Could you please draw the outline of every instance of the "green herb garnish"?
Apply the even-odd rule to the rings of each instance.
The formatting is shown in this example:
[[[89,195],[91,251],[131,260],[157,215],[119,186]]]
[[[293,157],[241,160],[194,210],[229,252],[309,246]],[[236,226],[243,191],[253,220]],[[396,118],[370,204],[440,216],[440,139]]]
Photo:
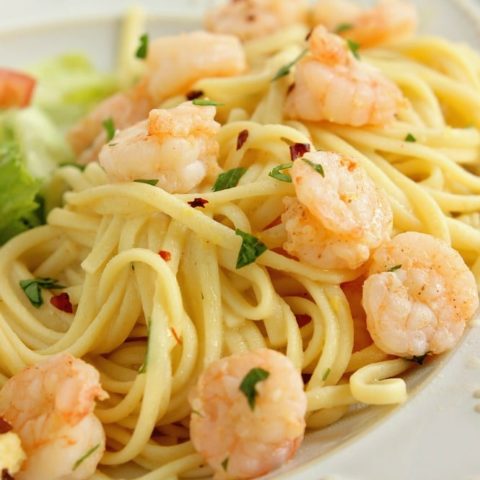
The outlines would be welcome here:
[[[322,376],[322,381],[326,381],[326,380],[330,374],[331,373],[331,369],[329,368],[327,368],[324,373],[323,378]]]
[[[359,60],[360,58],[359,52],[358,51],[360,47],[360,44],[351,39],[347,39],[347,43],[350,50],[354,57]]]
[[[114,122],[112,117],[109,117],[102,122],[102,124],[106,132],[107,138],[107,142],[109,142],[114,138],[115,134],[115,127]]]
[[[225,458],[222,462],[221,465],[225,472],[226,470],[227,472],[229,460],[229,457]]]
[[[276,180],[288,183],[292,183],[292,179],[290,175],[283,173],[281,173],[281,171],[286,170],[292,167],[294,163],[286,163],[288,164],[283,164],[279,165],[271,170],[268,175]]]
[[[22,280],[18,283],[34,307],[39,308],[43,303],[43,299],[41,289],[62,289],[66,287],[57,283],[57,281],[51,278],[39,278],[35,279],[30,279]]]
[[[335,33],[339,34],[347,31],[352,29],[354,27],[353,24],[347,23],[339,23],[335,29]]]
[[[141,35],[139,39],[139,45],[136,51],[135,56],[140,59],[144,59],[147,57],[148,51],[149,42],[149,38],[148,34],[144,33],[146,34]]]
[[[224,104],[225,103],[220,103],[212,100],[200,98],[197,98],[192,101],[192,104],[199,106],[223,106]]]
[[[212,188],[213,191],[219,191],[235,187],[238,183],[241,178],[245,173],[247,169],[243,167],[239,167],[227,171],[219,175],[216,180]]]
[[[389,272],[394,272],[400,269],[403,266],[400,264],[398,265],[396,265],[392,267],[388,270],[386,271]]]
[[[271,373],[261,368],[254,368],[249,371],[240,384],[239,388],[246,397],[251,410],[254,410],[255,404],[255,400],[258,393],[256,390],[256,384],[267,379]]]
[[[234,233],[242,238],[242,242],[239,253],[237,258],[236,267],[238,269],[243,267],[253,262],[268,249],[266,245],[255,237],[243,231],[236,229]]]
[[[416,142],[416,138],[412,135],[414,134],[408,133],[405,138],[404,140],[407,142]]]
[[[302,161],[303,161],[313,168],[313,169],[323,177],[325,177],[323,166],[321,164],[317,164],[307,159],[303,158],[302,157]]]
[[[100,447],[100,444],[97,444],[86,452],[85,454],[76,461],[73,467],[73,471],[74,471],[89,457]]]
[[[137,179],[133,182],[142,183],[148,184],[152,186],[156,186],[159,180],[157,179]]]
[[[290,62],[280,68],[272,79],[272,81],[275,81],[283,77],[288,75],[290,72],[292,67],[306,55],[309,49],[305,49]]]

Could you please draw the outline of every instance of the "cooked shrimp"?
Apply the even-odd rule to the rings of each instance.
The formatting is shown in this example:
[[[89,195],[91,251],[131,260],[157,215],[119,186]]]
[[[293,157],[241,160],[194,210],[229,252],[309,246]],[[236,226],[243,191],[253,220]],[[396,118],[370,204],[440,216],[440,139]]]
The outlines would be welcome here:
[[[367,326],[376,345],[387,353],[405,357],[421,356],[427,353],[438,354],[450,349],[458,342],[464,330],[467,321],[471,319],[479,304],[477,288],[474,277],[464,262],[460,254],[442,241],[426,234],[409,232],[398,235],[375,251],[370,269],[370,275],[363,286],[363,304],[367,314]]]
[[[296,371],[287,357],[273,350],[261,349],[229,356],[212,363],[203,373],[190,397],[192,412],[190,428],[192,441],[195,447],[215,471],[215,479],[249,479],[262,475],[280,466],[293,456],[302,442],[305,428],[306,398],[300,373]]]
[[[153,102],[146,93],[144,83],[126,92],[121,92],[116,94],[100,103],[96,108],[74,126],[68,133],[67,137],[74,151],[78,155],[77,162],[84,164],[96,160],[101,149],[107,140],[107,134],[102,122],[111,118],[115,129],[123,129],[129,126],[147,118],[149,112],[153,106]]]
[[[246,66],[245,54],[242,46],[237,38],[232,35],[220,35],[200,31],[169,37],[161,37],[151,42],[147,59],[147,86],[148,92],[156,104],[169,96],[186,92],[198,79],[209,77],[221,77],[237,75],[245,70]]]
[[[92,476],[105,449],[105,434],[101,423],[93,413],[96,398],[102,399],[107,396],[100,386],[98,372],[86,363],[67,354],[60,354],[20,372],[9,379],[0,391],[0,416],[6,420],[20,438],[27,457],[19,473],[15,475],[16,480],[84,480]]]
[[[369,47],[401,39],[414,33],[418,22],[416,8],[410,3],[403,0],[380,0],[377,6],[370,9],[363,10],[347,0],[319,0],[314,9],[314,22],[325,26],[331,31],[336,31],[343,36],[357,42],[363,47]]]
[[[171,193],[184,193],[191,190],[202,182],[207,175],[213,177],[218,173],[219,168],[216,162],[219,146],[215,138],[220,126],[214,119],[216,108],[211,106],[195,106],[190,102],[186,102],[170,110],[156,109],[150,112],[148,121],[143,121],[119,133],[112,143],[104,145],[99,156],[100,163],[112,181],[119,182],[140,179],[158,179],[158,186]]]
[[[200,78],[218,76],[231,76],[241,73],[246,67],[245,53],[238,39],[230,35],[219,35],[202,32],[194,32],[170,37],[161,37],[151,42],[149,48],[146,74],[139,84],[126,92],[118,93],[102,102],[89,114],[70,130],[68,138],[81,164],[96,160],[107,138],[103,123],[107,119],[111,118],[116,129],[121,130],[147,118],[149,111],[169,96],[184,93]]]
[[[289,117],[312,121],[320,121],[324,120],[334,123],[356,126],[371,125],[382,125],[391,121],[405,101],[398,87],[373,67],[355,59],[344,41],[338,36],[329,33],[322,25],[315,28],[309,40],[311,53],[298,63],[295,74],[295,86],[288,96],[286,103],[286,112]]]
[[[213,32],[234,34],[244,41],[263,36],[273,33],[282,28],[295,23],[301,23],[306,21],[308,3],[304,0],[230,0],[229,2],[214,9],[207,13],[204,21],[206,29]]]
[[[298,258],[302,261],[320,268],[341,268],[356,269],[368,260],[372,251],[390,236],[392,225],[392,212],[386,196],[373,182],[355,160],[334,153],[320,151],[308,154],[294,162],[291,172],[297,198],[285,198],[287,209],[281,217],[289,238],[283,247],[289,254]],[[324,172],[319,174],[313,168],[319,164]]]

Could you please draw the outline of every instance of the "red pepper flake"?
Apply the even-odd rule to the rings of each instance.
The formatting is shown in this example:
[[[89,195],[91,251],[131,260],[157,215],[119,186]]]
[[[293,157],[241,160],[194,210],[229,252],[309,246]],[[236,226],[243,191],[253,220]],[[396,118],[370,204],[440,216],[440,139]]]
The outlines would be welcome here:
[[[165,261],[170,261],[171,259],[171,253],[168,251],[164,250],[160,250],[159,253],[160,257]]]
[[[171,327],[170,329],[172,333],[178,344],[182,345],[182,343],[183,343],[181,339],[178,335],[175,329],[176,328]]]
[[[294,89],[296,85],[294,84],[296,83],[292,83],[288,88],[287,91],[287,95],[291,93]]]
[[[205,206],[208,202],[208,200],[199,197],[195,197],[193,201],[188,202],[189,205],[193,208],[199,207],[204,208],[205,208]]]
[[[311,318],[309,315],[297,314],[296,317],[297,323],[300,328],[310,323],[311,322]]]
[[[296,143],[292,145],[290,145],[290,152],[291,160],[294,161],[298,158],[299,158],[303,157],[306,153],[310,151],[310,144],[302,143]]]
[[[249,136],[249,132],[246,128],[245,130],[243,130],[238,134],[237,141],[237,145],[236,147],[237,151],[241,149],[247,140]]]
[[[64,312],[69,313],[73,313],[73,307],[70,301],[68,293],[64,292],[60,294],[52,296],[50,300],[50,303],[56,308]]]
[[[310,30],[306,36],[305,39],[305,41],[309,41],[310,38],[313,32],[313,30]]]
[[[1,416],[0,418],[0,434],[8,433],[8,432],[12,430],[13,427],[4,419]]]
[[[248,22],[252,22],[256,20],[256,16],[253,14],[249,14],[246,17],[246,19]]]
[[[201,90],[193,90],[188,92],[187,91],[186,98],[187,100],[191,101],[201,97],[204,96],[204,92]]]

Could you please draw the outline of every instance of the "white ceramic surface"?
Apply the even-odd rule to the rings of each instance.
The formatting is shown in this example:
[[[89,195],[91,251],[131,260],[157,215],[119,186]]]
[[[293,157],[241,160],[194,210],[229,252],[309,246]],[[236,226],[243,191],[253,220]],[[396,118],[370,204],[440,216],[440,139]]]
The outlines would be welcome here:
[[[480,399],[474,399],[474,392],[480,390],[480,326],[472,326],[459,347],[452,353],[418,370],[408,378],[410,399],[403,406],[361,409],[333,426],[308,436],[296,458],[280,472],[276,472],[268,477],[295,480],[480,480],[480,414],[474,410]],[[0,0],[0,66],[23,66],[61,52],[84,51],[102,68],[109,69],[113,64],[121,14],[132,2],[128,0],[20,0],[15,2]],[[458,41],[465,41],[480,49],[480,4],[470,0],[417,0],[422,19],[422,31],[439,33]],[[144,0],[138,3],[144,6],[150,14],[148,29],[152,35],[195,28],[204,5],[214,2],[202,0]]]

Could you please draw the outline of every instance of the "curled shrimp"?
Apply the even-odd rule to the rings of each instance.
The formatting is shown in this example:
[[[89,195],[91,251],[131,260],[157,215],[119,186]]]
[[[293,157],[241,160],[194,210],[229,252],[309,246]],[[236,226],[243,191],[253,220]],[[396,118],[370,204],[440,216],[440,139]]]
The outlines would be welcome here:
[[[144,86],[140,85],[126,92],[120,92],[108,98],[99,104],[95,109],[82,119],[68,132],[67,137],[73,150],[77,155],[77,162],[84,164],[94,161],[98,158],[98,153],[107,141],[107,134],[102,123],[111,118],[115,129],[123,129],[146,118],[153,105],[152,101],[145,91]]]
[[[336,31],[341,35],[357,42],[363,47],[370,47],[402,39],[414,33],[418,22],[417,13],[413,4],[403,0],[380,0],[375,7],[364,10],[347,0],[319,0],[314,8],[314,23],[323,25],[331,31]]]
[[[368,329],[376,345],[385,352],[403,357],[420,356],[430,353],[438,354],[450,349],[458,342],[464,330],[467,321],[473,316],[479,305],[477,288],[473,274],[467,267],[459,253],[442,241],[426,234],[410,232],[398,235],[380,247],[373,255],[368,278],[363,287],[363,304],[367,314],[367,323]]]
[[[219,168],[216,161],[219,148],[215,136],[221,126],[214,119],[216,108],[211,106],[195,106],[190,102],[186,102],[173,109],[155,109],[150,112],[148,120],[139,123],[120,132],[110,144],[104,145],[99,156],[100,163],[111,180],[119,182],[141,179],[158,179],[158,186],[171,193],[184,193],[191,190],[202,182],[208,175],[214,177],[218,172]]]
[[[373,125],[383,125],[393,120],[396,113],[405,103],[402,93],[395,84],[385,77],[375,68],[355,59],[344,41],[336,35],[330,34],[322,25],[314,29],[310,38],[310,54],[298,63],[295,74],[295,84],[287,99],[285,109],[289,117],[312,121],[326,121],[334,123],[354,126]]]
[[[100,386],[98,372],[88,364],[67,354],[59,354],[41,363],[27,368],[10,378],[0,391],[0,414],[13,428],[13,432],[19,436],[27,458],[20,471],[15,476],[16,480],[87,480],[93,475],[105,449],[105,434],[101,423],[93,413],[96,399],[104,399],[107,395]]]
[[[279,29],[295,23],[301,23],[306,21],[307,9],[308,6],[306,0],[230,0],[229,2],[214,9],[207,13],[205,17],[205,26],[207,30],[220,33],[230,33],[235,35],[244,41],[274,33]]]
[[[356,269],[368,260],[372,251],[390,237],[393,215],[386,195],[379,189],[355,160],[335,153],[320,151],[308,154],[294,162],[291,172],[297,198],[285,198],[287,208],[282,217],[288,238],[284,245],[285,250],[302,261],[320,268],[341,268]],[[322,173],[314,170],[315,166],[320,166]]]
[[[245,53],[241,44],[235,36],[216,34],[200,31],[169,37],[161,37],[151,42],[147,59],[147,89],[156,104],[169,96],[186,92],[198,79],[209,77],[222,77],[238,75],[244,71],[246,67]]]
[[[232,355],[214,362],[204,371],[190,397],[192,412],[190,430],[193,444],[215,471],[215,479],[248,479],[262,475],[280,466],[294,455],[302,441],[305,429],[306,397],[301,376],[295,369],[287,357],[275,351],[267,349],[261,349],[254,351]]]
[[[186,93],[197,80],[208,77],[237,75],[246,68],[245,54],[239,40],[231,35],[219,35],[199,31],[173,36],[158,38],[150,43],[147,58],[147,68],[144,78],[131,90],[117,94],[99,104],[94,110],[69,131],[68,138],[81,163],[86,163],[96,160],[99,152],[106,141],[106,134],[102,125],[105,120],[111,118],[116,129],[123,129],[147,118],[149,111],[170,96]]]

